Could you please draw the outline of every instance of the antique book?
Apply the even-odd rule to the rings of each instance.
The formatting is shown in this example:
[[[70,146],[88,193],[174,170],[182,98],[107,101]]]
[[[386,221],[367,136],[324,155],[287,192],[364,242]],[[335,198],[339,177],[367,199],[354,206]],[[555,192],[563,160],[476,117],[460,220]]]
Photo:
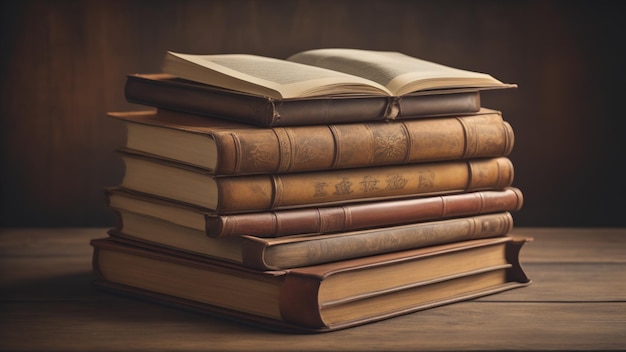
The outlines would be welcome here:
[[[285,60],[248,54],[197,55],[167,52],[163,61],[162,71],[182,79],[222,88],[232,91],[279,101],[297,99],[340,97],[382,97],[387,98],[381,109],[376,109],[376,118],[391,119],[407,116],[415,116],[411,109],[405,109],[403,99],[412,100],[411,94],[422,92],[439,94],[486,89],[516,87],[512,84],[506,84],[485,73],[474,72],[446,66],[411,57],[402,53],[366,50],[333,48],[312,50],[298,53]],[[271,125],[279,119],[282,125],[348,122],[344,119],[336,120],[334,114],[354,116],[346,107],[335,106],[325,113],[324,120],[304,121],[302,116],[296,118],[300,123],[291,121],[292,114],[273,116],[263,121],[263,125]],[[249,116],[239,114],[238,118],[250,123],[259,123],[256,114]],[[223,111],[222,117],[232,116],[239,109]],[[321,109],[313,110],[303,109],[318,114]],[[357,117],[355,121],[363,121],[364,117]],[[405,105],[416,105],[410,102]]]
[[[97,278],[93,283],[99,288],[147,300],[207,313],[268,329],[307,332],[326,332],[355,326],[456,302],[475,298],[527,285],[531,283],[520,265],[519,252],[526,240],[506,236],[496,238],[465,241],[307,267],[276,271],[259,271],[174,251],[167,251],[110,238],[93,240],[93,269]]]
[[[118,216],[118,226],[110,231],[111,236],[128,238],[191,253],[228,261],[259,270],[276,270],[324,263],[421,247],[463,240],[502,236],[510,232],[513,226],[512,214],[506,212],[408,224],[329,234],[313,234],[266,238],[247,235],[224,238],[210,238],[202,231],[130,211],[115,209]]]
[[[164,73],[168,73],[184,79],[246,93],[278,99],[344,95],[368,95],[401,96],[415,92],[426,90],[460,88],[504,88],[508,86],[488,74],[454,68],[412,57],[398,52],[378,51],[354,49],[333,48],[310,50],[294,54],[285,60],[246,54],[200,55],[167,52],[163,61],[162,69]]]
[[[107,203],[111,208],[133,212],[160,219],[199,231],[204,231],[207,236],[216,238],[249,235],[260,237],[280,237],[301,234],[330,233],[404,224],[416,222],[507,211],[518,211],[523,206],[523,194],[518,188],[510,187],[502,190],[469,192],[446,195],[382,201],[375,201],[324,207],[316,207],[237,214],[219,215],[199,207],[187,205],[134,192],[118,187],[110,187],[105,190]]]
[[[110,112],[108,116],[124,121],[127,133],[125,147],[152,155],[206,169],[217,175],[231,175],[265,173],[288,173],[306,171],[352,168],[358,167],[487,157],[506,156],[511,152],[514,142],[513,130],[498,111],[483,109],[478,113],[452,117],[408,120],[401,121],[265,128],[194,115],[161,110],[149,111]]]
[[[124,90],[125,98],[132,103],[229,120],[265,127],[291,126],[334,123],[332,124],[371,121],[381,121],[462,114],[476,112],[481,108],[480,92],[476,89],[432,90],[406,95],[401,98],[381,96],[334,96],[286,99],[277,99],[238,92],[178,78],[172,75],[163,73],[127,74]]]
[[[507,157],[502,157],[400,165],[296,173],[235,176],[215,176],[202,169],[125,150],[120,152],[126,169],[120,186],[128,189],[202,207],[221,214],[257,211],[380,200],[404,197],[435,195],[482,190],[497,190],[511,186],[513,179],[513,165]]]

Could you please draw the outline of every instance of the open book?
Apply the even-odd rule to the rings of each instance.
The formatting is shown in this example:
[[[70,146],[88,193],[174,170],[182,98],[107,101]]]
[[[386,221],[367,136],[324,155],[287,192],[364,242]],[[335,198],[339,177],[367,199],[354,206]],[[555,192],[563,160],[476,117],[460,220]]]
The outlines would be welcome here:
[[[376,51],[353,49],[330,48],[305,51],[291,56],[285,60],[246,54],[196,55],[167,52],[163,65],[163,72],[193,81],[241,92],[278,99],[284,99],[325,96],[365,95],[376,96],[401,96],[416,92],[431,90],[465,88],[507,88],[516,86],[504,83],[487,74],[458,69],[419,59],[397,52]]]

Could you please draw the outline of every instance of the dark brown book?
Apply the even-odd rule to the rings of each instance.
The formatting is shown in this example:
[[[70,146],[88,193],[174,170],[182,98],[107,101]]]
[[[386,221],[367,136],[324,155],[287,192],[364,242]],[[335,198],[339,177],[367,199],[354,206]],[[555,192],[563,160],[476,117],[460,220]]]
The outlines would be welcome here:
[[[237,263],[247,267],[262,270],[275,270],[293,268],[410,249],[451,242],[473,239],[502,236],[510,232],[513,227],[513,220],[511,214],[507,212],[416,223],[411,224],[329,234],[300,235],[266,238],[246,235],[221,239],[207,237],[204,232],[129,211],[117,210],[119,219],[117,228],[110,231],[111,236],[128,238],[182,251]]]
[[[375,201],[337,206],[307,208],[225,215],[218,215],[201,208],[149,196],[117,187],[106,188],[107,204],[114,209],[134,212],[204,232],[208,237],[235,237],[243,235],[250,235],[260,237],[280,237],[301,234],[330,233],[363,229],[375,227],[399,225],[408,223],[507,211],[517,211],[523,206],[523,194],[519,189],[511,187],[503,190],[470,192],[447,195],[383,201]]]
[[[266,127],[338,123],[396,119],[473,112],[478,111],[480,104],[478,92],[483,89],[512,88],[515,84],[506,84],[485,73],[464,70],[426,61],[395,52],[333,48],[313,50],[297,53],[284,60],[247,54],[201,55],[167,52],[163,60],[162,71],[173,76],[128,75],[125,93],[130,102],[230,119]]]
[[[111,112],[108,116],[124,121],[128,135],[124,147],[167,159],[206,169],[217,175],[229,175],[271,173],[288,173],[305,171],[339,169],[372,166],[487,157],[507,156],[513,148],[514,136],[512,128],[502,117],[500,112],[482,108],[478,113],[450,117],[430,118],[399,121],[266,128],[194,115],[161,110],[155,111]]]
[[[400,98],[384,96],[344,96],[280,99],[247,94],[178,78],[169,74],[157,73],[127,75],[125,86],[125,97],[131,103],[212,117],[265,127],[277,127],[322,124],[337,124],[370,121],[381,121],[473,113],[479,111],[481,103],[479,90],[473,89],[466,90],[462,89],[431,91],[426,91]]]
[[[93,283],[101,288],[139,298],[208,313],[270,329],[306,332],[326,332],[373,322],[442,305],[483,296],[523,286],[530,283],[519,263],[519,252],[526,240],[506,237],[466,241],[295,269],[262,272],[182,253],[110,238],[93,240],[93,269],[98,279]]]
[[[236,176],[215,176],[205,170],[149,156],[132,153],[128,151],[121,153],[125,166],[125,172],[121,186],[128,189],[209,209],[218,214],[223,214],[349,203],[355,202],[447,194],[483,190],[498,190],[511,186],[513,179],[513,166],[510,160],[504,157],[374,167],[297,173]]]

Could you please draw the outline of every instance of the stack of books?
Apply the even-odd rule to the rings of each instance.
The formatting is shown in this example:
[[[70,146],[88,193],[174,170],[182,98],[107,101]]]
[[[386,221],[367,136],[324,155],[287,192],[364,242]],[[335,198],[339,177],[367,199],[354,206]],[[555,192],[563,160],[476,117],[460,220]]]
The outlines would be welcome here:
[[[118,215],[118,223],[105,238],[92,240],[97,287],[271,328],[311,332],[332,331],[524,286],[530,283],[519,262],[520,249],[528,239],[511,236],[513,221],[511,213],[522,207],[522,192],[513,186],[513,165],[507,157],[513,148],[515,134],[500,112],[480,106],[481,90],[515,87],[485,74],[452,68],[397,53],[347,49],[319,49],[299,53],[285,60],[248,55],[192,55],[167,52],[161,74],[129,74],[124,90],[127,100],[145,107],[143,111],[112,112],[108,115],[125,123],[128,140],[119,150],[126,169],[121,184],[106,190],[108,204]]]

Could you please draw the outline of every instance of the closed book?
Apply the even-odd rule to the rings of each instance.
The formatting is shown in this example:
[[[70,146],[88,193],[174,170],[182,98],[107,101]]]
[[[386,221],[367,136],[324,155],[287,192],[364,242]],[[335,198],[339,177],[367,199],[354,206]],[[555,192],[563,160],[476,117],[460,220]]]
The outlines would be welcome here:
[[[400,165],[296,173],[235,176],[215,176],[205,170],[166,160],[139,154],[127,150],[121,154],[126,169],[121,186],[132,190],[202,207],[222,214],[348,203],[372,200],[380,200],[414,196],[438,195],[472,191],[502,189],[511,186],[513,179],[513,165],[507,157],[502,157]]]
[[[178,78],[169,74],[159,73],[127,74],[124,92],[126,99],[131,103],[211,117],[265,127],[293,126],[323,124],[334,124],[373,121],[383,121],[471,113],[479,111],[481,103],[479,89],[462,89],[426,91],[402,97],[376,96],[334,96],[280,99],[243,93]]]
[[[265,128],[190,114],[178,113],[165,110],[147,111],[111,112],[109,116],[123,121],[128,135],[123,147],[205,169],[216,175],[228,175],[274,173],[289,173],[305,171],[339,169],[372,166],[488,157],[507,156],[512,150],[514,143],[514,133],[509,123],[504,121],[500,112],[484,108],[476,113],[449,117],[417,119],[400,121]]]
[[[519,252],[526,240],[506,237],[466,241],[314,266],[276,271],[258,271],[173,251],[168,251],[110,238],[93,240],[93,268],[97,278],[93,284],[103,289],[152,301],[204,312],[269,329],[305,332],[325,332],[351,327],[442,305],[492,294],[526,285],[530,283],[519,263]]]
[[[262,270],[276,270],[324,263],[397,251],[471,239],[503,236],[510,232],[513,226],[513,220],[511,214],[507,212],[465,217],[354,231],[341,232],[330,234],[299,235],[265,238],[247,235],[219,239],[208,237],[201,231],[129,211],[117,210],[119,219],[117,228],[110,231],[111,236],[128,238],[178,250],[240,264],[247,267]]]
[[[377,227],[398,225],[416,222],[507,211],[517,211],[523,206],[523,194],[518,188],[510,187],[502,190],[469,192],[446,195],[382,201],[374,201],[334,206],[306,208],[223,215],[219,215],[196,206],[192,206],[127,190],[120,187],[112,187],[105,190],[107,203],[113,209],[130,211],[201,231],[210,237],[234,237],[244,235],[250,235],[260,237],[278,237],[301,234],[330,233]]]

